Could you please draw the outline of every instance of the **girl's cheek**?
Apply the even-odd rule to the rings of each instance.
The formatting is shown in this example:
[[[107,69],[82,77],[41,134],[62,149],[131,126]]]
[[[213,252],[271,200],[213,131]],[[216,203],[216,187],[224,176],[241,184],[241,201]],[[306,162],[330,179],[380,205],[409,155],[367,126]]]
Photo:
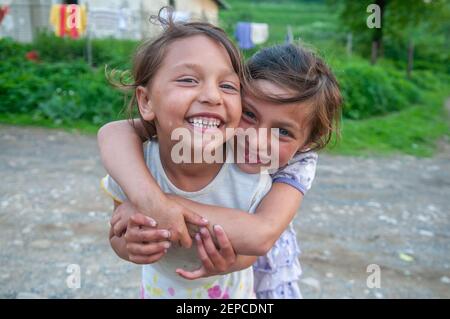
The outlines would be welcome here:
[[[252,126],[251,125],[251,124],[241,118],[238,126],[239,128],[246,129]]]
[[[242,113],[242,109],[241,98],[236,96],[237,97],[230,97],[230,99],[228,103],[230,115],[233,119],[237,126],[239,124],[241,117]]]
[[[280,140],[279,147],[279,163],[280,167],[283,166],[285,166],[294,155],[296,151],[296,148],[290,143],[284,143],[281,141]]]

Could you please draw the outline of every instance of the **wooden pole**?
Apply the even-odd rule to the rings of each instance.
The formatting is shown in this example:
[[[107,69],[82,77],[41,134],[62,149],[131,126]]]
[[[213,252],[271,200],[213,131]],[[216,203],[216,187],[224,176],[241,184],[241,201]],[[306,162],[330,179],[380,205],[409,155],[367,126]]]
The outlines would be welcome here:
[[[350,31],[347,35],[347,40],[346,51],[348,56],[351,56],[352,54],[352,34]]]
[[[373,41],[372,43],[371,58],[371,63],[372,65],[376,64],[378,55],[378,43],[377,41]]]
[[[288,25],[287,28],[287,42],[290,44],[292,44],[294,40],[293,35],[293,33],[291,25]]]
[[[88,2],[86,2],[86,8],[87,22],[87,26],[86,41],[87,39],[86,46],[87,62],[89,65],[89,66],[93,67],[92,47],[91,34],[90,35],[91,24],[88,18],[89,14],[89,11]]]
[[[414,44],[412,39],[410,39],[408,47],[408,58],[407,73],[407,77],[410,78],[411,78],[412,70],[413,70],[414,54]]]

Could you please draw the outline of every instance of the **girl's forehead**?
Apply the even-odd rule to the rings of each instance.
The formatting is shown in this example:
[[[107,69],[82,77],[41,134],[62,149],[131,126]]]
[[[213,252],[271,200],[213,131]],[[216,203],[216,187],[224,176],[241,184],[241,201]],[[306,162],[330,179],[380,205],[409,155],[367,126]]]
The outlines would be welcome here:
[[[190,69],[195,71],[199,71],[202,69],[212,68],[228,75],[238,75],[234,69],[231,58],[224,46],[220,42],[205,35],[198,34],[175,40],[167,46],[164,56],[163,62],[161,67],[172,69],[181,69],[179,68]]]
[[[280,85],[271,81],[263,79],[258,79],[251,82],[250,81],[250,85],[257,89],[259,91],[268,95],[274,96],[278,96],[281,98],[288,98],[298,94],[299,93],[292,89],[285,86]]]
[[[185,58],[190,58],[188,59],[196,58],[199,60],[204,60],[201,62],[208,62],[206,59],[222,60],[231,66],[231,59],[225,48],[220,42],[205,35],[197,34],[174,40],[175,41],[169,44],[165,53],[166,58],[178,60]]]
[[[279,121],[280,120],[305,124],[304,121],[308,119],[313,109],[313,107],[311,103],[307,101],[287,103],[278,103],[275,101],[271,101],[255,95],[250,92],[244,92],[243,97],[243,106],[249,107],[251,110],[256,111],[261,118],[261,120]],[[292,97],[295,93],[293,90],[282,87],[266,80],[256,80],[258,86],[258,90],[263,94],[274,96],[279,96],[283,98],[287,98]]]

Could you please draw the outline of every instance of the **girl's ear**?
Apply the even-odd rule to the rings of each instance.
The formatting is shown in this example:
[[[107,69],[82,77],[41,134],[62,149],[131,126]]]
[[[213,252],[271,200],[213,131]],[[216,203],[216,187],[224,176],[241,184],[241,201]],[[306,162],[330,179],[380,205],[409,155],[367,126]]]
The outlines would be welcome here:
[[[142,86],[138,86],[136,90],[136,96],[140,113],[143,119],[149,122],[154,120],[155,116],[150,98],[148,97],[148,93],[147,88],[146,88]]]

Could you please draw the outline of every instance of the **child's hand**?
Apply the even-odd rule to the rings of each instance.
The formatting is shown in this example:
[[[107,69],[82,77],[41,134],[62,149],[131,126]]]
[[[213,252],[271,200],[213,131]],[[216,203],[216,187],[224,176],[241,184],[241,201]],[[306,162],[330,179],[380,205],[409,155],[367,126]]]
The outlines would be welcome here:
[[[189,223],[187,223],[187,227],[189,234],[192,239],[194,239],[196,234],[199,232],[201,227],[200,226]]]
[[[140,213],[134,205],[130,201],[126,201],[121,204],[114,210],[114,214],[110,220],[110,224],[114,234],[116,237],[120,237],[125,234],[130,217],[136,214]],[[153,227],[156,227],[157,224],[155,220],[147,216],[149,224]]]
[[[154,228],[149,221],[148,217],[142,214],[138,213],[131,216],[128,223],[126,232],[124,236],[126,243],[126,248],[128,255],[128,260],[137,264],[150,264],[158,261],[167,251],[171,244],[168,240],[170,233],[168,230]]]
[[[205,226],[209,223],[206,219],[183,206],[174,200],[175,197],[169,194],[166,194],[166,199],[159,201],[158,208],[152,208],[148,204],[147,206],[139,205],[139,210],[157,221],[158,227],[169,230],[171,235],[170,240],[173,242],[179,242],[182,247],[186,248],[190,248],[192,244],[192,241],[186,224],[189,223],[200,226]]]
[[[175,271],[183,278],[190,280],[226,273],[236,261],[236,255],[226,234],[222,227],[216,224],[213,228],[219,245],[219,249],[218,251],[207,228],[202,227],[195,237],[196,240],[198,256],[202,262],[202,266],[196,270],[192,271],[187,271],[183,269],[179,268]]]

